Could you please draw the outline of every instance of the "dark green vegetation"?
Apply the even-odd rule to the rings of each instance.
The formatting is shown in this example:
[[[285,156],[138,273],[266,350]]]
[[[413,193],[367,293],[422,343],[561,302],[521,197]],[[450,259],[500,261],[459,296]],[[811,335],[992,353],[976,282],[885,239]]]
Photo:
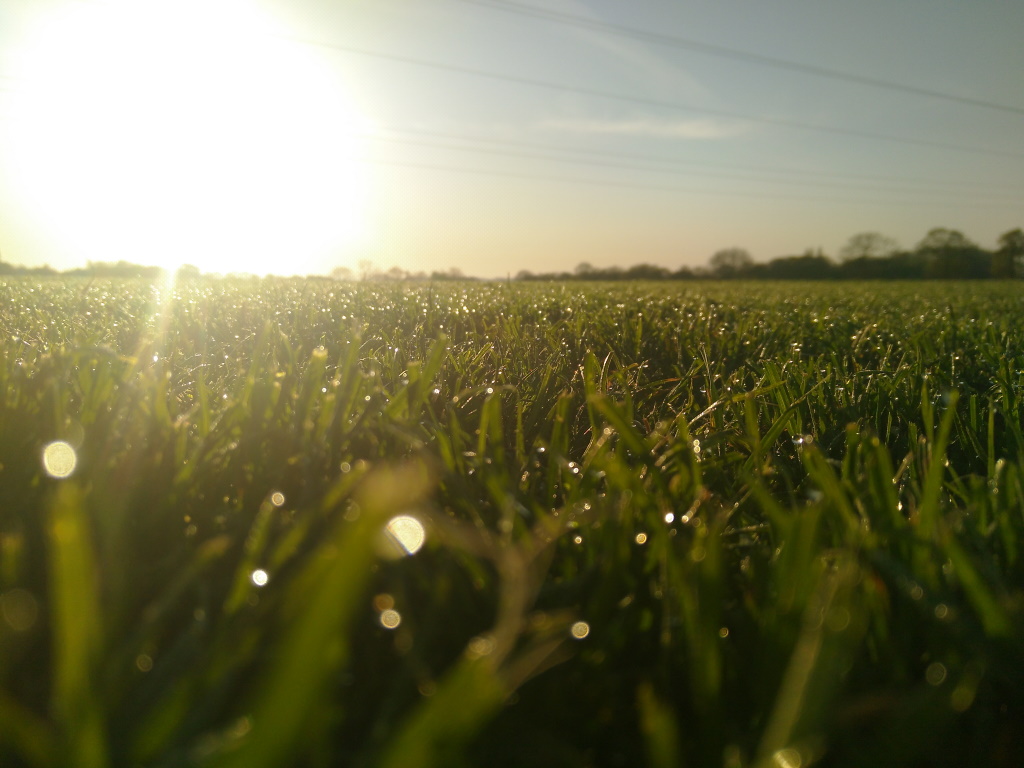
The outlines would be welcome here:
[[[0,762],[5,766],[476,766],[1019,765],[1024,757],[1024,431],[1024,298],[1015,284],[590,286],[528,285],[363,286],[296,281],[181,284],[166,300],[151,284],[65,281],[0,285]],[[410,513],[426,525],[424,549],[405,558],[381,536],[388,519]],[[66,480],[47,476],[40,456],[54,439],[74,445],[79,463]],[[387,608],[402,617],[395,630],[381,625]],[[588,636],[574,640],[570,627],[587,621]],[[257,568],[270,576],[263,587],[250,580]]]
[[[706,279],[773,280],[909,280],[933,279],[959,280],[1024,278],[1024,232],[1019,227],[1000,235],[995,251],[987,251],[958,231],[944,228],[934,228],[910,251],[903,251],[895,240],[875,232],[864,232],[852,236],[839,252],[840,262],[835,262],[820,249],[808,249],[801,255],[781,256],[766,262],[755,262],[745,249],[734,247],[716,251],[709,260],[710,270],[693,270],[685,266],[675,271],[653,264],[638,264],[626,269],[615,267],[599,269],[586,262],[579,264],[573,273],[548,273],[536,275],[523,270],[516,277],[521,280],[582,280],[586,281]]]

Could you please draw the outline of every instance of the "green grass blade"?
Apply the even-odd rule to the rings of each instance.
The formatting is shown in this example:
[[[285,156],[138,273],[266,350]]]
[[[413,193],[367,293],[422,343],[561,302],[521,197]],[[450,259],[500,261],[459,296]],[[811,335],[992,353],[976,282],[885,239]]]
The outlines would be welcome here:
[[[65,481],[57,489],[51,506],[49,531],[51,592],[50,599],[54,669],[52,696],[53,717],[60,732],[63,764],[80,768],[99,768],[107,763],[104,702],[97,686],[97,667],[102,651],[102,626],[97,568],[82,493],[72,481]]]

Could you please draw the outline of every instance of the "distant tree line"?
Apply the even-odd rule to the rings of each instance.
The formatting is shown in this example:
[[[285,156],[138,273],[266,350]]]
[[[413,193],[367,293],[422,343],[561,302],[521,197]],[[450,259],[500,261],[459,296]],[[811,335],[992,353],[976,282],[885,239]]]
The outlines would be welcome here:
[[[435,270],[429,273],[425,271],[410,272],[395,265],[387,270],[381,270],[372,261],[363,259],[359,263],[357,271],[343,265],[333,269],[330,275],[333,279],[347,281],[355,280],[381,282],[412,281],[453,281],[476,280],[476,277],[466,276],[458,267],[452,267],[444,271]]]
[[[0,261],[0,275],[56,276],[58,275],[73,276],[132,278],[157,279],[164,271],[160,267],[140,265],[121,260],[117,262],[88,262],[87,266],[63,271],[59,271],[47,265],[32,267],[19,266]]]
[[[999,237],[996,250],[985,250],[956,229],[934,228],[911,250],[903,250],[894,239],[875,232],[864,232],[852,236],[840,250],[837,259],[831,258],[820,249],[807,249],[803,254],[778,257],[767,262],[756,262],[744,248],[732,247],[717,251],[710,258],[706,267],[672,269],[643,262],[627,268],[617,266],[598,268],[587,262],[580,263],[573,272],[534,273],[523,269],[515,275],[515,280],[578,280],[582,281],[738,279],[809,280],[1017,279],[1024,278],[1024,229],[1011,229]],[[87,266],[61,272],[49,266],[29,267],[13,265],[0,260],[0,275],[71,276],[156,279],[164,272],[162,268],[125,262],[88,262]],[[369,260],[361,260],[357,270],[342,266],[333,270],[330,277],[337,280],[387,281],[450,281],[479,279],[464,274],[456,266],[445,271],[409,272],[396,266],[384,271]],[[196,266],[184,265],[176,271],[180,279],[199,278],[203,273]]]
[[[1024,232],[1019,227],[1000,235],[996,251],[985,250],[957,230],[936,228],[929,231],[913,250],[903,250],[895,240],[879,233],[867,232],[853,235],[840,250],[838,259],[829,258],[820,248],[806,250],[803,254],[778,257],[767,262],[756,262],[745,249],[735,247],[719,250],[710,257],[707,267],[671,269],[651,264],[640,264],[627,268],[617,267],[597,268],[587,262],[580,263],[573,272],[547,273],[537,274],[524,270],[515,275],[517,280],[636,280],[715,279],[893,280],[902,279],[1007,279],[1024,277]]]

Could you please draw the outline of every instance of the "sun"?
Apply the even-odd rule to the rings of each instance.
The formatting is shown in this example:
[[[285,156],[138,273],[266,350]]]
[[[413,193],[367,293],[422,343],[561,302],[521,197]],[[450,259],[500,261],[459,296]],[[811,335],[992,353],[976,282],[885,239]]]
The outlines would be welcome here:
[[[127,260],[170,268],[189,262],[209,272],[304,273],[347,260],[367,235],[368,176],[358,137],[367,124],[348,98],[340,78],[310,48],[285,38],[284,30],[240,0],[133,0],[124,2],[71,3],[42,21],[23,46],[15,69],[17,86],[4,143],[18,197],[70,262]]]

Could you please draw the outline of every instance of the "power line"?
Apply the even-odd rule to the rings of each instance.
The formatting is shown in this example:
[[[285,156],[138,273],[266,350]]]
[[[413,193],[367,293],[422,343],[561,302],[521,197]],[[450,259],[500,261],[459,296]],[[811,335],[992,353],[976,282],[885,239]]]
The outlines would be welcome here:
[[[432,131],[418,131],[387,129],[391,132],[433,137],[450,141],[513,147],[512,151],[483,148],[411,138],[387,137],[370,134],[355,134],[371,140],[420,145],[441,149],[547,160],[594,167],[615,168],[653,173],[776,184],[850,188],[845,184],[791,178],[775,179],[742,174],[750,171],[787,176],[808,176],[830,179],[845,177],[860,181],[889,183],[905,187],[924,184],[928,190],[901,189],[883,186],[867,187],[861,185],[853,188],[859,190],[874,189],[907,193],[958,194],[955,190],[934,189],[937,180],[874,176],[860,174],[816,172],[807,170],[750,166],[745,167],[716,163],[688,161],[669,157],[607,151],[574,149],[545,144],[512,141]],[[664,164],[713,168],[717,172],[685,171],[680,168],[665,168]],[[624,163],[585,159],[593,157],[632,161]],[[994,185],[979,183],[973,184],[991,191]],[[658,163],[657,167],[636,163]],[[0,93],[8,89],[0,84]],[[971,186],[970,182],[960,182],[961,185]],[[1000,197],[990,192],[987,197]],[[723,170],[734,175],[722,175]]]
[[[812,181],[789,178],[775,179],[746,175],[724,175],[720,172],[702,171],[688,171],[639,165],[635,164],[588,160],[580,158],[561,157],[556,154],[507,149],[490,149],[419,139],[392,138],[377,136],[369,136],[372,140],[399,143],[410,144],[454,151],[545,160],[599,168],[623,169],[685,177],[697,177],[724,180],[746,181],[760,183],[847,189],[853,191],[877,191],[916,194],[954,195],[962,194],[955,190],[933,189],[901,189],[883,186],[861,186],[851,187],[847,184],[824,181]],[[998,193],[988,193],[984,196],[994,199],[1003,199]],[[1013,195],[1014,200],[1020,199],[1022,195]]]
[[[1023,154],[980,147],[974,147],[830,126],[822,126],[786,119],[751,115],[724,110],[718,110],[577,86],[566,85],[549,81],[492,72],[480,69],[431,61],[403,55],[374,51],[288,35],[280,36],[301,44],[315,46],[361,56],[398,62],[426,68],[518,84],[543,89],[639,104],[674,110],[680,110],[745,121],[823,133],[886,141],[938,149],[1019,159],[1024,158]]]
[[[907,200],[898,201],[873,198],[867,199],[833,198],[817,196],[802,196],[750,193],[704,188],[694,189],[671,185],[644,184],[627,182],[614,182],[598,179],[499,171],[491,169],[461,167],[439,164],[374,159],[367,161],[375,165],[505,178],[573,184],[605,188],[619,188],[654,191],[665,191],[689,194],[720,196],[761,200],[786,200],[806,202],[823,202],[845,204],[906,205],[929,206],[948,204]],[[957,207],[991,207],[993,203],[986,203],[975,206],[969,201],[965,203],[957,201]],[[1016,201],[1005,203],[1008,208],[1017,205]]]
[[[1009,105],[957,94],[832,69],[744,51],[728,47],[595,20],[504,0],[456,0],[461,2],[504,12],[527,16],[566,25],[595,30],[670,47],[689,50],[708,55],[834,80],[943,100],[964,105],[1024,116],[1024,107]]]
[[[906,186],[921,185],[933,188],[937,184],[947,183],[936,179],[920,179],[839,172],[752,165],[742,166],[665,156],[603,150],[581,149],[534,142],[526,142],[429,130],[385,127],[387,132],[466,142],[535,150],[588,157],[603,157],[663,165],[689,166],[739,172],[750,171],[772,174],[836,179],[843,178],[873,182],[889,182]],[[1023,190],[1017,185],[1006,185],[983,182],[956,181],[957,186],[972,186],[986,189],[999,188],[1019,193]],[[372,138],[371,134],[360,134]]]
[[[426,68],[523,85],[537,88],[644,105],[677,111],[679,110],[750,122],[822,133],[893,142],[936,149],[1019,159],[1024,158],[1024,154],[981,147],[974,147],[833,126],[824,126],[798,121],[740,113],[606,91],[487,71],[477,68],[441,63],[402,55],[364,49],[290,35],[277,35],[281,38],[304,45],[314,46],[361,56],[393,61]],[[502,0],[459,0],[463,2],[496,3]],[[98,0],[82,0],[95,4]],[[526,8],[517,4],[508,4],[520,8]]]
[[[852,189],[849,184],[815,180],[849,178],[862,182],[881,182],[882,186],[874,187],[859,185],[852,188],[859,191],[873,189],[908,193],[959,194],[956,190],[935,188],[937,180],[914,179],[757,166],[738,166],[632,153],[569,148],[546,144],[504,140],[444,132],[386,128],[389,133],[410,135],[427,139],[359,133],[352,134],[369,140],[425,146],[438,149],[546,160],[602,168],[615,168],[651,173],[776,184]],[[998,197],[991,184],[975,183],[989,192],[988,197]],[[779,175],[790,178],[769,178],[749,174],[749,172]],[[508,150],[473,146],[473,143],[513,148]],[[696,166],[715,170],[691,171],[677,166]],[[616,162],[589,159],[594,157],[628,161]],[[929,187],[924,190],[913,190],[914,185]],[[792,178],[801,176],[814,177],[810,179]],[[0,84],[0,92],[7,90]],[[443,141],[430,141],[432,137]],[[1015,189],[1003,187],[1013,193]]]

